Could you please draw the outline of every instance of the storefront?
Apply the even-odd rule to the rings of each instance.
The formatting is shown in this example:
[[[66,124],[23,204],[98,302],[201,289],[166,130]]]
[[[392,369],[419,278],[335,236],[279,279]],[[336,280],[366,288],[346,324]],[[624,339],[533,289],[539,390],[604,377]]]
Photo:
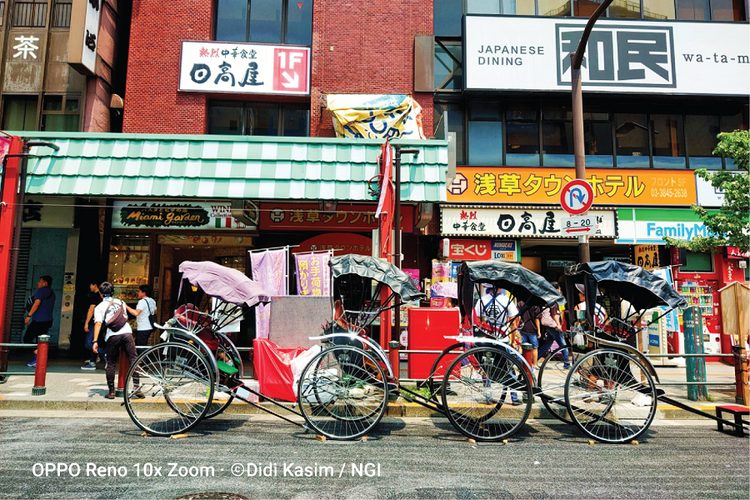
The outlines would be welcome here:
[[[179,264],[186,260],[209,260],[250,273],[248,251],[282,245],[301,251],[336,249],[340,252],[371,254],[377,195],[368,189],[379,172],[380,140],[199,136],[55,134],[33,133],[61,147],[57,152],[41,147],[29,164],[28,197],[60,196],[63,201],[50,205],[70,211],[70,227],[81,233],[80,252],[68,243],[73,265],[65,265],[65,252],[59,268],[50,273],[56,282],[73,290],[78,298],[86,299],[88,277],[113,281],[118,296],[135,303],[138,285],[152,285],[162,321],[167,318],[175,303],[179,281]],[[423,258],[417,244],[408,244],[420,238],[419,226],[429,220],[423,216],[423,207],[445,200],[445,173],[447,166],[447,142],[432,140],[402,142],[421,151],[416,160],[401,162],[402,229],[405,233],[404,253],[415,262]],[[76,300],[75,321],[59,328],[60,338],[67,338],[81,326],[86,301]],[[85,276],[77,277],[76,267],[83,268]],[[42,248],[63,248],[55,242]]]

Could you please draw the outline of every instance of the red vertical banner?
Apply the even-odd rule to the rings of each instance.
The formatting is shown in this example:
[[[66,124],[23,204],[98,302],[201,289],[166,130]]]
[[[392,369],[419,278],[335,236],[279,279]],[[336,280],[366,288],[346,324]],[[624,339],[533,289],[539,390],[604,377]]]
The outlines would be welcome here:
[[[379,221],[380,246],[379,251],[379,257],[384,258],[391,263],[393,259],[393,241],[392,241],[395,204],[395,192],[392,178],[393,168],[393,151],[387,138],[381,149],[380,162],[380,170],[381,176],[379,200],[375,216]],[[380,313],[380,344],[384,349],[388,349],[388,344],[391,337],[391,309]],[[388,294],[383,290],[381,294],[381,301],[385,307]]]
[[[6,318],[6,312],[8,301],[13,299],[8,294],[8,278],[10,274],[11,252],[16,211],[23,208],[17,206],[17,195],[20,173],[20,159],[16,156],[8,159],[2,171],[2,202],[0,206],[0,276],[4,277],[0,281],[0,328],[9,333],[10,329],[4,326],[11,323]],[[14,136],[10,137],[0,135],[0,161],[4,160],[6,155],[17,155],[22,152],[23,140]],[[4,342],[10,340],[3,336]]]

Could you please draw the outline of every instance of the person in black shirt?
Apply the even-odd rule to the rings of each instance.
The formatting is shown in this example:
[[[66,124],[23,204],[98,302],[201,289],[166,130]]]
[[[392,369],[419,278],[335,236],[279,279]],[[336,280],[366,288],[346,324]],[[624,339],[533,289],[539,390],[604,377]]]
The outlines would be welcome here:
[[[83,370],[96,370],[96,366],[98,355],[93,349],[94,323],[94,309],[102,300],[97,282],[92,280],[89,284],[90,289],[89,298],[89,306],[84,326],[84,331],[86,332],[85,343],[85,347],[92,353],[89,361],[84,364],[81,368]]]

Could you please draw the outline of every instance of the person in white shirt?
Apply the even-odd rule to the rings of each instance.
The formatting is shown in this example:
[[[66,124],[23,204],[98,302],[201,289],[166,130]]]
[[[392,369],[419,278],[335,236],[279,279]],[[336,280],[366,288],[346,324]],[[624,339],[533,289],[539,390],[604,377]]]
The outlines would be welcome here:
[[[108,327],[104,339],[106,346],[106,377],[109,391],[105,398],[110,399],[115,399],[115,387],[114,380],[119,358],[120,350],[123,349],[128,357],[131,367],[135,362],[137,355],[131,327],[126,321],[119,330],[113,331]],[[126,306],[122,300],[113,298],[114,288],[110,282],[103,282],[99,287],[99,292],[102,297],[102,302],[94,309],[94,328],[93,347],[96,352],[100,352],[99,343],[103,325],[112,320],[118,313],[120,308],[127,319]],[[141,398],[146,397],[139,389],[134,393],[134,397]],[[137,388],[139,384],[138,377],[134,375],[133,380]]]
[[[489,325],[494,333],[498,334],[504,337],[508,335],[518,322],[518,310],[516,306],[507,295],[500,292],[494,287],[488,287],[484,295],[477,302],[474,308],[475,320]]]
[[[153,326],[150,321],[150,315],[155,314],[156,308],[156,302],[151,296],[151,287],[148,285],[140,285],[138,293],[138,302],[135,309],[126,305],[128,312],[136,318],[135,346],[147,346],[151,334],[153,330]]]

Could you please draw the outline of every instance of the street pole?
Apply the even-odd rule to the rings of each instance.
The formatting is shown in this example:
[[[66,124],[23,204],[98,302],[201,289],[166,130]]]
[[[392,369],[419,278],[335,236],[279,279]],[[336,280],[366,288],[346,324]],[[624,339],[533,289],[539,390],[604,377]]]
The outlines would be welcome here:
[[[400,270],[402,265],[401,240],[401,199],[400,195],[401,175],[401,154],[413,154],[416,159],[419,153],[419,149],[402,149],[400,145],[394,145],[395,152],[394,159],[394,228],[395,232],[394,237],[394,265]],[[394,306],[395,311],[394,315],[395,333],[392,333],[391,343],[389,343],[389,359],[394,372],[394,376],[398,380],[400,373],[400,362],[399,349],[401,328],[400,325],[400,313],[401,299],[399,295],[395,295]]]
[[[571,69],[573,125],[574,150],[576,179],[586,180],[584,129],[583,118],[583,103],[581,73],[580,71],[588,39],[595,23],[613,1],[611,0],[604,0],[589,19],[585,27],[575,53],[571,53]],[[583,234],[579,239],[579,263],[585,263],[590,262],[590,252],[588,236]]]

